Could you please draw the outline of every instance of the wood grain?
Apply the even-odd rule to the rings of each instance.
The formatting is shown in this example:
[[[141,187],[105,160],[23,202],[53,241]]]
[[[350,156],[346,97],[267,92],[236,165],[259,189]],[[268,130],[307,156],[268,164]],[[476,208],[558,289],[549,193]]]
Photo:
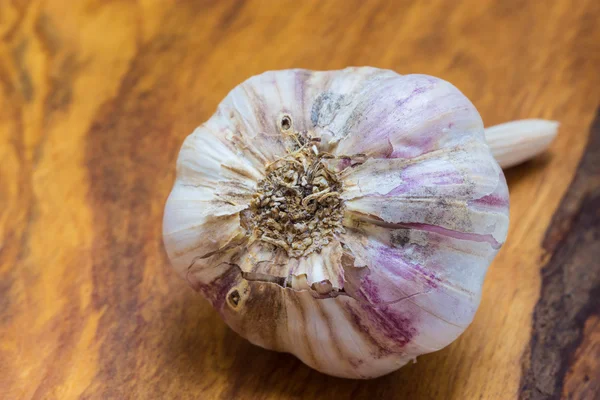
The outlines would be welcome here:
[[[122,0],[48,1],[7,0],[0,2],[0,305],[0,392],[5,399],[195,398],[248,399],[303,398],[397,398],[426,399],[595,398],[599,389],[597,289],[598,279],[598,191],[597,146],[585,152],[589,128],[600,102],[600,3],[594,0],[541,2],[484,0],[448,1],[189,1]],[[435,75],[454,83],[476,104],[487,125],[525,117],[553,118],[561,122],[560,134],[547,155],[506,172],[511,192],[511,225],[508,241],[488,271],[481,307],[471,327],[452,345],[386,377],[362,382],[327,377],[309,369],[293,357],[256,348],[232,333],[203,299],[186,286],[169,268],[161,243],[161,211],[174,179],[175,158],[185,136],[210,116],[226,93],[243,79],[266,70],[287,68],[334,69],[350,65],[367,65]]]
[[[583,341],[598,335],[596,318],[600,315],[600,248],[598,244],[600,237],[600,164],[600,109],[591,129],[589,140],[574,179],[554,216],[543,243],[544,249],[552,256],[541,271],[542,281],[540,297],[534,310],[532,335],[524,362],[521,392],[526,399],[557,397],[564,388],[566,398],[592,398],[592,390],[600,396],[600,388],[598,380],[600,376],[598,343],[593,339],[594,344],[584,343],[582,347],[587,353],[575,352]],[[577,366],[587,360],[593,362],[591,370]],[[565,386],[565,378],[569,368],[569,376]]]

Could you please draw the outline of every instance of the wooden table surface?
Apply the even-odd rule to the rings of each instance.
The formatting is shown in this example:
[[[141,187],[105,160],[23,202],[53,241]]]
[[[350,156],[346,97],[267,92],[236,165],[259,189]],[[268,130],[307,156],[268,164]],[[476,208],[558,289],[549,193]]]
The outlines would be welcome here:
[[[4,399],[185,399],[374,398],[397,399],[532,399],[555,398],[593,399],[600,394],[600,131],[600,2],[596,0],[522,1],[248,1],[53,1],[1,0],[0,5],[0,335],[0,396]],[[454,83],[475,103],[487,125],[522,118],[537,117],[561,121],[560,134],[545,156],[506,172],[511,194],[511,225],[508,240],[488,272],[480,308],[471,327],[452,345],[390,375],[370,381],[338,380],[313,371],[292,356],[256,348],[232,332],[204,300],[171,271],[161,242],[161,222],[164,203],[174,179],[175,159],[184,137],[210,116],[229,90],[248,77],[266,70],[287,68],[336,69],[351,65],[367,65],[438,76]]]

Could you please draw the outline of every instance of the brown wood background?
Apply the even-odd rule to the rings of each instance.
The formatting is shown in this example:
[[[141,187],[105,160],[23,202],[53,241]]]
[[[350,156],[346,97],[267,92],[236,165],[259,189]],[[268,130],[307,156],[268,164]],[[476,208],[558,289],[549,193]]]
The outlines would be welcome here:
[[[600,391],[600,120],[593,124],[600,100],[600,4],[599,0],[517,1],[470,0],[466,1],[200,1],[118,0],[54,1],[0,0],[0,352],[0,397],[4,399],[117,399],[188,398],[211,399],[346,398],[427,399],[598,398]],[[511,227],[508,241],[488,272],[481,308],[467,333],[449,347],[387,376],[369,382],[329,378],[307,368],[293,357],[256,348],[232,333],[201,297],[186,286],[169,267],[161,242],[162,209],[173,180],[176,155],[185,136],[210,116],[229,90],[248,77],[266,70],[287,68],[334,69],[352,65],[367,65],[439,76],[457,85],[478,107],[487,125],[525,117],[554,118],[562,123],[559,136],[546,156],[506,172],[511,193]]]

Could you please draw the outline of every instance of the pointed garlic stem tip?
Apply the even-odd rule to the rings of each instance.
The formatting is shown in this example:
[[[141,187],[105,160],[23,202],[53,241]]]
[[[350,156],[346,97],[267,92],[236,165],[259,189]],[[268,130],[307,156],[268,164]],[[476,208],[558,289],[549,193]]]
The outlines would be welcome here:
[[[485,129],[485,136],[493,155],[502,168],[507,168],[519,164],[532,158],[538,155],[547,149],[557,134],[559,123],[555,121],[544,120],[540,119],[524,119],[501,124],[494,126]]]

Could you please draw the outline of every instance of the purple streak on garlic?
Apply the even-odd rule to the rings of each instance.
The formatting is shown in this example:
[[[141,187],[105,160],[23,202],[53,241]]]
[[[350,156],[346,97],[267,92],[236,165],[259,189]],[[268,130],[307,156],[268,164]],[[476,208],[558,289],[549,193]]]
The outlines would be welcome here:
[[[214,116],[185,140],[177,164],[177,178],[164,210],[164,243],[173,266],[194,288],[202,293],[235,331],[258,346],[292,353],[315,369],[331,375],[352,378],[372,378],[394,371],[419,355],[438,350],[453,342],[470,324],[478,306],[487,267],[506,238],[508,223],[508,192],[504,176],[486,144],[482,121],[475,107],[457,88],[442,80],[426,75],[403,75],[373,68],[349,68],[338,71],[320,72],[289,70],[263,73],[239,85],[223,100]]]

